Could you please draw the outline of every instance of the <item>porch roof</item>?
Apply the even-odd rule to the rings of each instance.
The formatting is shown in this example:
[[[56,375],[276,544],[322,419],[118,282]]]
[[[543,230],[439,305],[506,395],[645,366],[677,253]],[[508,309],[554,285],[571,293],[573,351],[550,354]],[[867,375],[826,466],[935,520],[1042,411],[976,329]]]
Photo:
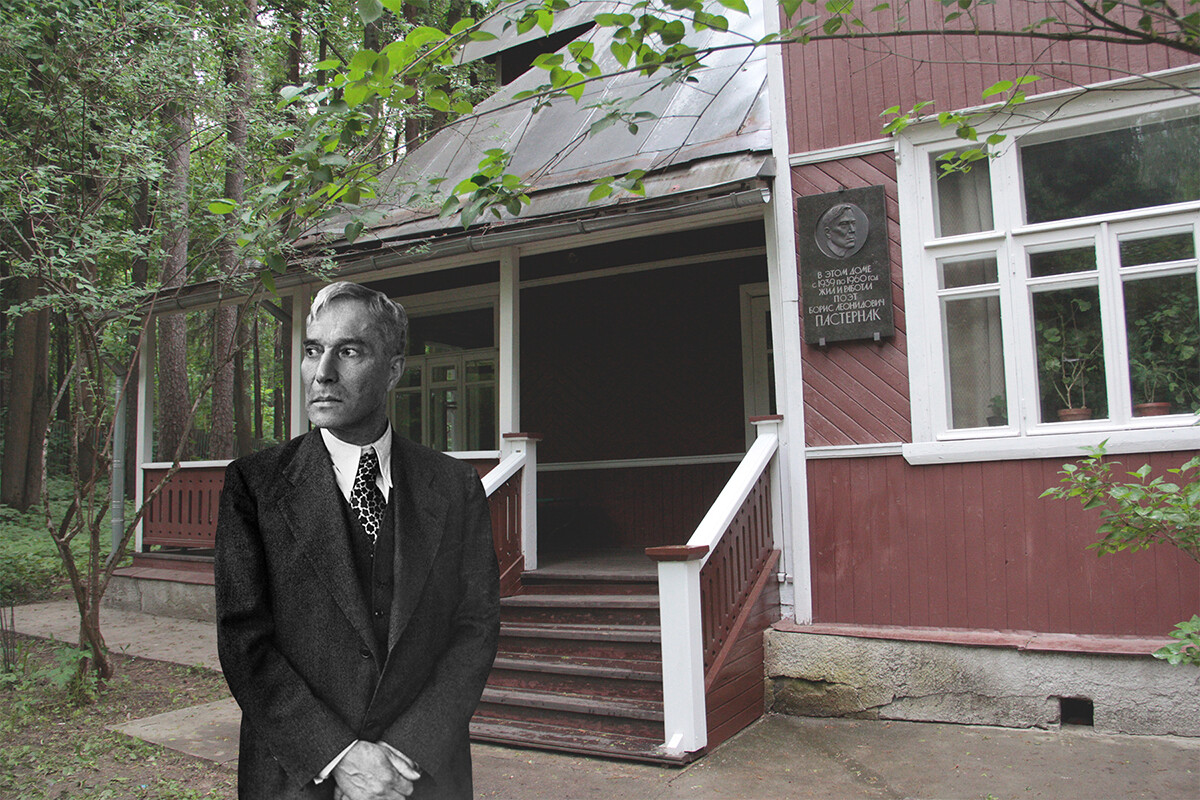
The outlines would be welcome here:
[[[509,169],[533,186],[530,204],[516,217],[505,212],[474,227],[492,229],[530,225],[569,215],[599,216],[649,204],[659,205],[739,189],[756,180],[770,151],[770,123],[767,102],[765,52],[748,44],[764,36],[761,11],[748,16],[730,14],[731,31],[705,30],[688,36],[688,43],[700,47],[730,47],[710,54],[694,81],[659,86],[659,77],[620,72],[620,64],[610,52],[611,29],[590,27],[575,40],[592,42],[601,71],[614,77],[587,85],[578,104],[565,98],[534,113],[530,102],[513,99],[521,92],[536,90],[549,73],[531,68],[479,106],[477,115],[447,127],[382,174],[375,209],[384,217],[362,233],[350,249],[340,236],[346,220],[334,220],[300,244],[319,244],[352,251],[462,232],[459,215],[441,219],[439,205],[408,203],[408,196],[430,175],[442,177],[445,190],[472,176],[488,149],[505,148],[513,155]],[[614,195],[595,203],[588,200],[596,179],[622,175],[636,168],[647,172],[645,199]],[[588,131],[606,112],[589,105],[631,103],[630,110],[647,111],[654,117],[638,124],[636,134],[618,123],[589,136]],[[570,10],[578,19],[613,10],[611,0],[582,0]]]
[[[687,41],[699,47],[730,47],[712,53],[692,81],[659,86],[658,79],[629,72],[587,86],[579,103],[562,99],[534,114],[529,103],[513,100],[519,92],[535,89],[548,73],[531,68],[480,105],[477,115],[446,127],[383,174],[374,210],[382,215],[350,245],[341,235],[348,218],[335,218],[296,243],[305,251],[333,253],[336,276],[348,278],[397,265],[594,231],[766,203],[773,169],[764,48],[743,46],[764,36],[761,10],[748,15],[730,14],[730,32],[708,30],[690,35]],[[531,183],[530,204],[517,215],[488,216],[465,230],[458,215],[440,218],[438,205],[408,203],[413,186],[427,175],[444,176],[446,189],[473,175],[486,150],[503,146],[513,155],[509,169]],[[216,282],[188,286],[158,299],[158,311],[168,311],[207,305],[237,292]],[[590,136],[586,132],[604,113],[587,105],[626,101],[654,115],[633,133],[619,123]],[[644,197],[616,194],[597,202],[588,201],[596,179],[622,175],[636,168],[646,171]],[[606,74],[620,71],[619,64],[609,50],[611,30],[591,27],[578,38],[594,42],[597,63]],[[274,281],[280,289],[317,281],[298,264]],[[612,0],[579,0],[596,13],[612,10]],[[508,32],[515,43],[527,39]]]

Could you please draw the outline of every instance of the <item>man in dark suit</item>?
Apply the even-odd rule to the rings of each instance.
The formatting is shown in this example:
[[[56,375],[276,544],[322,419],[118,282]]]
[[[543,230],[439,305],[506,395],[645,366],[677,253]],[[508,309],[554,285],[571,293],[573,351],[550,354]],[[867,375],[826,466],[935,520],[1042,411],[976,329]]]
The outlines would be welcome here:
[[[302,370],[308,415],[316,429],[287,443],[234,461],[227,469],[219,516],[215,562],[219,656],[228,683],[243,712],[240,741],[239,796],[244,800],[323,799],[470,798],[472,790],[468,726],[496,652],[499,624],[498,576],[486,497],[473,467],[403,439],[393,432],[386,417],[387,395],[402,375],[407,322],[403,309],[379,293],[349,282],[327,285],[315,298],[307,323]]]

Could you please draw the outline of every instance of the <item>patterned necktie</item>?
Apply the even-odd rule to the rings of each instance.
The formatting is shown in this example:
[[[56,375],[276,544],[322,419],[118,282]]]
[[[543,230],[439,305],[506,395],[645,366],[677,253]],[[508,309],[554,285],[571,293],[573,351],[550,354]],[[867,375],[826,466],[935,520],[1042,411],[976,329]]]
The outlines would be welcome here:
[[[373,545],[377,539],[383,517],[385,502],[376,482],[376,476],[379,471],[378,459],[373,448],[367,448],[361,454],[357,472],[350,496],[350,507],[354,511]]]

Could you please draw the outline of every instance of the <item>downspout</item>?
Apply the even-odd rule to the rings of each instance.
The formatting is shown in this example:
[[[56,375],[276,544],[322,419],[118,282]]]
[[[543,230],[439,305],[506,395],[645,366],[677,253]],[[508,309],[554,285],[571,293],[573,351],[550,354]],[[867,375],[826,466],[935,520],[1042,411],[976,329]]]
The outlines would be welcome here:
[[[780,589],[782,615],[803,623],[812,622],[812,612],[807,475],[805,452],[805,414],[803,390],[798,267],[792,197],[789,136],[782,45],[766,45],[767,85],[773,159],[777,167],[766,222],[767,248],[772,329],[778,412],[783,416],[779,446],[779,507],[776,518],[782,523]],[[764,25],[768,35],[779,31],[779,7],[776,0],[764,0]]]

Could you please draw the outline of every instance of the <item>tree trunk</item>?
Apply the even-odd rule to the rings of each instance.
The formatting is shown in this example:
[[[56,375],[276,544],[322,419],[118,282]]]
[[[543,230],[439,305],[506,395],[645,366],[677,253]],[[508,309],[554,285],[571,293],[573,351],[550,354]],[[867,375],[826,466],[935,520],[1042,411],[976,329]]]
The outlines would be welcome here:
[[[24,511],[39,500],[42,486],[41,460],[43,437],[49,417],[49,363],[50,313],[48,309],[24,313],[11,323],[13,362],[13,372],[4,429],[4,452],[0,475],[0,502]],[[13,304],[25,302],[35,297],[40,289],[40,280],[28,277],[9,278]]]
[[[183,286],[187,265],[189,228],[188,223],[188,198],[190,151],[193,122],[191,111],[181,101],[167,104],[163,111],[164,121],[169,130],[160,203],[164,255],[161,285],[166,290]],[[181,314],[166,314],[158,318],[157,336],[159,415],[159,445],[156,457],[163,460],[174,460],[186,434],[187,419],[190,409],[187,366],[186,318]],[[187,457],[186,449],[180,456]]]
[[[240,338],[237,307],[222,307],[217,310],[214,337],[215,380],[212,388],[211,421],[208,458],[231,458],[249,451],[243,446],[250,434],[236,410],[247,401],[239,387],[245,383],[240,352],[236,352]],[[224,183],[225,197],[240,204],[244,198],[248,134],[248,111],[252,95],[250,53],[244,37],[247,23],[256,16],[256,0],[245,0],[245,16],[239,30],[235,30],[223,54],[224,79],[228,98],[226,121],[227,154]],[[233,235],[226,234],[218,244],[218,258],[223,274],[232,278],[240,272],[241,265]]]

